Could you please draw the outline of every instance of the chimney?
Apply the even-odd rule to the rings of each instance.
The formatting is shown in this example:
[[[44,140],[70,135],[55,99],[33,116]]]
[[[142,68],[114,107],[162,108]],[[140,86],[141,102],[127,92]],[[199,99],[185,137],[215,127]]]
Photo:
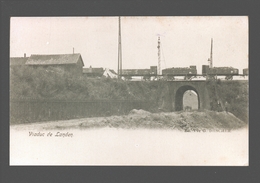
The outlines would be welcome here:
[[[24,53],[24,58],[26,58],[26,53]]]

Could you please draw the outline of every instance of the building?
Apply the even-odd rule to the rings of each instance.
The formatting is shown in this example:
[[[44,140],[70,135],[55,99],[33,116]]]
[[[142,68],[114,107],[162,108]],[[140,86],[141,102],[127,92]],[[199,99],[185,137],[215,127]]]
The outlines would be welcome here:
[[[102,68],[92,68],[91,66],[88,68],[83,68],[83,75],[90,77],[102,77],[104,72],[104,69]]]
[[[25,63],[25,65],[35,67],[33,68],[41,67],[45,68],[52,67],[57,67],[61,69],[65,72],[78,75],[81,75],[83,70],[84,63],[82,59],[81,54],[77,53],[73,54],[65,54],[45,55],[31,55],[27,60]]]

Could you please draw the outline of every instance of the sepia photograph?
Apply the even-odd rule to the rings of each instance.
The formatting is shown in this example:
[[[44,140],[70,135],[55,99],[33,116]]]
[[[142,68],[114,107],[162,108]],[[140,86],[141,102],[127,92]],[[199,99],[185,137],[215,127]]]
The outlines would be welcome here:
[[[10,166],[153,166],[249,166],[249,27],[249,16],[105,16],[51,17],[10,17],[10,113],[10,149],[9,160]]]

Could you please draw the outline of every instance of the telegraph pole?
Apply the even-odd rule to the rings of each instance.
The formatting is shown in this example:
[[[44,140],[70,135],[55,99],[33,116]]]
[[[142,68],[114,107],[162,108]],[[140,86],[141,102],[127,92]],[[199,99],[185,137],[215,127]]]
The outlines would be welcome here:
[[[160,35],[158,38],[158,47],[157,45],[158,51],[158,75],[161,75],[161,57],[160,53],[161,55],[160,50]]]
[[[210,58],[208,59],[209,63],[209,68],[212,68],[213,66],[213,40],[211,37],[211,49]]]
[[[121,18],[119,15],[119,26],[118,41],[118,79],[121,79],[122,71],[122,49],[121,34]]]

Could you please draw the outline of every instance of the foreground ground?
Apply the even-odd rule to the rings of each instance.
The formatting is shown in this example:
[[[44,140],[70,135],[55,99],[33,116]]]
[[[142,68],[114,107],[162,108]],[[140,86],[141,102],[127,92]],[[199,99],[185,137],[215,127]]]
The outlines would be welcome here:
[[[89,118],[61,121],[56,121],[16,125],[11,125],[10,130],[10,165],[118,165],[141,165],[172,166],[209,165],[248,166],[248,132],[247,125],[230,113],[205,111],[203,112],[196,111],[190,112],[168,113],[151,113],[140,110],[133,110],[129,115],[98,118]],[[194,133],[184,133],[187,131],[197,131]]]
[[[135,129],[139,128],[152,129],[174,129],[187,132],[193,131],[197,132],[204,131],[229,131],[247,126],[247,124],[234,116],[232,113],[221,112],[207,111],[176,112],[166,113],[150,113],[146,111],[133,109],[129,114],[130,115],[103,117],[89,118],[75,119],[71,120],[55,121],[16,125],[11,125],[11,129],[26,129],[49,130],[56,130],[77,129],[100,128],[108,127],[111,128]]]

